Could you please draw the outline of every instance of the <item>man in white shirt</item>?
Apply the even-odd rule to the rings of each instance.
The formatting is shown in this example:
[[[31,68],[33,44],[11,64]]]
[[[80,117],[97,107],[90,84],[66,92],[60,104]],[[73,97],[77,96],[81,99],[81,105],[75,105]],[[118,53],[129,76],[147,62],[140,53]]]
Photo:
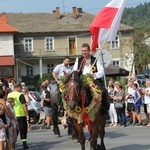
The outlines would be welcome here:
[[[107,100],[107,95],[109,98],[107,90],[102,86],[102,79],[104,75],[104,69],[102,65],[101,65],[99,61],[96,61],[95,66],[94,64],[94,69],[92,68],[91,67],[93,63],[94,63],[96,58],[90,55],[90,48],[89,44],[85,43],[83,43],[81,47],[82,55],[82,57],[78,58],[75,63],[73,69],[75,71],[77,71],[82,74],[85,75],[89,74],[94,80],[94,84],[98,85],[99,87],[102,91],[102,115],[106,117],[106,118],[109,117],[109,113],[108,112],[110,104],[108,99],[108,102]]]
[[[54,79],[58,85],[56,90],[58,91],[56,91],[58,94],[58,102],[60,107],[59,111],[58,108],[58,104],[54,103],[50,104],[52,105],[52,112],[53,128],[54,134],[58,136],[59,138],[60,136],[60,131],[57,123],[58,121],[58,111],[61,112],[61,114],[63,110],[63,105],[61,101],[61,94],[59,90],[59,85],[61,82],[61,78],[65,76],[65,73],[69,75],[69,73],[70,75],[72,70],[70,66],[69,67],[70,59],[69,57],[65,57],[63,60],[63,63],[62,64],[58,64],[54,69],[52,73],[52,75]],[[62,114],[61,118],[64,115]]]

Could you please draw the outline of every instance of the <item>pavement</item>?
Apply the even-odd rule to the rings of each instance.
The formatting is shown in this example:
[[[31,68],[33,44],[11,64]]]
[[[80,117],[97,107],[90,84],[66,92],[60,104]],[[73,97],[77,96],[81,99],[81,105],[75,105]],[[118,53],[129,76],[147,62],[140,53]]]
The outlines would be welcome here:
[[[150,132],[150,128],[145,126],[143,127],[135,127],[131,126],[125,127],[111,127],[109,126],[105,128],[105,137],[104,139],[106,147],[107,150],[150,150],[149,138]],[[68,139],[67,130],[68,129],[62,129],[62,128],[61,124],[60,127],[61,137],[59,138],[54,136],[52,129],[45,129],[31,130],[28,134],[28,145],[30,150],[77,150],[81,149],[79,143],[74,143],[74,141],[70,139]],[[85,147],[86,145],[86,150],[90,150],[90,142],[88,142],[90,136],[87,128],[85,128],[84,131],[86,139]],[[16,150],[22,150],[22,144],[19,137],[18,138],[16,145]],[[98,143],[100,143],[100,139],[98,137]]]
[[[115,127],[109,126],[111,120],[107,120],[106,124],[105,133],[105,137],[104,139],[107,150],[150,150],[149,138],[150,132],[150,128],[145,126],[141,127],[134,127],[131,125],[126,126],[128,127]],[[42,124],[34,124],[36,125],[32,125],[31,130],[28,134],[28,145],[30,150],[77,150],[81,149],[79,143],[76,143],[72,140],[68,138],[67,129],[63,129],[61,124],[59,124],[60,131],[61,133],[61,137],[59,138],[54,135],[53,131],[53,127],[50,129],[46,129],[46,125]],[[86,139],[86,141],[85,146],[87,150],[90,149],[90,142],[88,142],[90,136],[87,128],[85,128],[84,131]],[[18,139],[16,145],[16,150],[22,150],[22,143],[18,136]],[[143,122],[145,119],[145,115],[142,107],[141,112]],[[131,118],[127,118],[127,122],[128,124]],[[100,139],[98,137],[98,143],[100,143]]]

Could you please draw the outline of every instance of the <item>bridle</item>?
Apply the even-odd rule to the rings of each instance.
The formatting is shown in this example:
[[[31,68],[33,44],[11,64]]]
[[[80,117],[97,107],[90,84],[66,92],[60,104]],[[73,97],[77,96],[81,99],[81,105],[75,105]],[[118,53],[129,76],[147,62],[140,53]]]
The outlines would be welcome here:
[[[79,100],[81,98],[79,97],[79,84],[75,81],[74,74],[73,73],[71,79],[68,81],[68,83],[66,84],[66,87],[68,87],[68,89],[67,89],[68,98],[67,98],[67,101],[70,101],[70,100],[76,101],[76,100]],[[72,95],[72,97],[69,97],[69,94],[71,90],[73,90],[74,89],[75,94]],[[74,88],[72,89],[72,88]]]

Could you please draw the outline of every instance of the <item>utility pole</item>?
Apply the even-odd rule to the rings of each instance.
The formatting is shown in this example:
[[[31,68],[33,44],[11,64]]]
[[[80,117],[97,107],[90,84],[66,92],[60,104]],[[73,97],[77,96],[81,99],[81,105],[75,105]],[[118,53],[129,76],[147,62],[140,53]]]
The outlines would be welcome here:
[[[43,75],[42,69],[43,71],[42,64],[42,60],[41,49],[39,49],[40,56],[39,63],[40,76],[40,79],[42,79],[42,73]]]

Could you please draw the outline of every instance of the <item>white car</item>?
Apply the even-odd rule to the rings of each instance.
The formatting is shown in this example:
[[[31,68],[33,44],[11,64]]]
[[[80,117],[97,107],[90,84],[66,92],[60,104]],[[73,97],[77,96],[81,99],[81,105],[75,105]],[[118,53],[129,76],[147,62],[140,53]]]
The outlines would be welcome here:
[[[38,92],[34,91],[29,91],[30,103],[29,105],[30,109],[30,110],[34,110],[35,111],[37,115],[39,115],[41,110],[41,101],[40,94]]]

